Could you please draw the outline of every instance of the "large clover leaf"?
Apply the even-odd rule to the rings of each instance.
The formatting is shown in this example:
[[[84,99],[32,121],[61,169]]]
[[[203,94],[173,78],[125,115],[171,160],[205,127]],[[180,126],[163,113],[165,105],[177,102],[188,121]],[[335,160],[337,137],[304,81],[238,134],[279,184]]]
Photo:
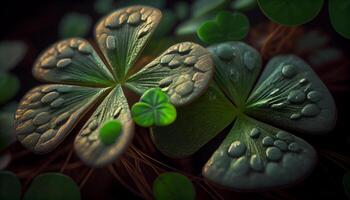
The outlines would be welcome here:
[[[22,100],[16,113],[16,131],[19,141],[29,149],[36,153],[44,153],[54,150],[88,112],[92,114],[75,139],[75,149],[79,157],[90,166],[96,167],[111,163],[120,156],[128,146],[132,139],[134,125],[123,86],[139,94],[150,88],[159,87],[169,95],[171,103],[177,106],[187,104],[200,96],[206,89],[213,74],[213,64],[208,50],[196,44],[189,42],[176,44],[167,50],[159,57],[138,72],[131,70],[146,43],[154,31],[161,18],[161,12],[157,9],[144,6],[132,6],[115,11],[101,20],[96,27],[96,40],[104,58],[101,58],[91,45],[85,40],[78,38],[67,39],[54,44],[38,57],[33,69],[33,74],[40,80],[56,83],[36,87],[27,93]],[[105,125],[114,120],[121,123],[122,127],[113,128],[119,133],[110,135],[109,128]]]
[[[288,185],[299,181],[312,171],[317,159],[316,152],[308,143],[288,132],[317,134],[329,131],[334,127],[336,116],[336,108],[332,97],[323,83],[307,64],[297,57],[291,55],[274,57],[268,64],[257,82],[261,66],[261,59],[257,51],[242,42],[226,42],[209,47],[216,65],[215,84],[211,85],[208,92],[191,105],[178,110],[178,119],[168,127],[156,127],[152,129],[153,140],[160,151],[169,156],[179,158],[191,155],[203,146],[220,132],[227,127],[231,129],[224,140],[205,165],[202,172],[203,176],[218,184],[235,189],[244,190],[265,189]]]

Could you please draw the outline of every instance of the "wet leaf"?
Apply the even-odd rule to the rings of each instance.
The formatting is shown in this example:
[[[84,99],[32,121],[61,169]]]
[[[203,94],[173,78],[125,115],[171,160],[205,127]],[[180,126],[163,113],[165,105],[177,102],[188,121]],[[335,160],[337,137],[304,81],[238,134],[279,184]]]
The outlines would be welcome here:
[[[297,131],[301,133],[308,133],[317,134],[326,133],[333,129],[336,119],[336,108],[333,98],[327,88],[310,66],[298,57],[290,55],[278,56],[270,60],[246,103],[246,111],[251,115],[263,121],[271,123],[287,129]]]
[[[157,88],[153,88],[146,91],[141,97],[139,102],[135,103],[132,107],[132,116],[135,123],[139,125],[144,127],[157,126],[166,126],[174,122],[176,118],[176,110],[174,106],[170,104],[170,100],[166,93],[161,90]]]
[[[123,91],[120,85],[117,85],[107,96],[98,107],[93,114],[92,114],[75,139],[74,146],[77,155],[88,165],[92,167],[101,167],[111,163],[120,157],[128,147],[134,136],[134,125],[127,100]],[[115,131],[113,135],[108,135],[108,141],[106,142],[104,137],[101,137],[101,134],[104,130],[106,124],[112,120],[118,120],[122,125],[122,131],[117,135]],[[113,129],[119,129],[114,122]]]
[[[61,199],[70,200],[80,200],[81,198],[79,188],[75,182],[69,177],[60,173],[44,173],[34,178],[28,189],[24,195],[24,200],[63,200]]]
[[[3,200],[20,200],[21,189],[21,185],[20,181],[17,177],[16,175],[9,171],[0,171],[0,199]]]
[[[152,137],[155,144],[162,153],[173,158],[183,158],[188,156],[199,150],[203,146],[212,139],[234,120],[236,116],[236,109],[220,90],[217,85],[211,85],[206,93],[197,100],[187,106],[177,108],[178,116],[174,123],[165,127],[155,127],[151,129]]]
[[[59,26],[59,36],[62,38],[78,37],[82,37],[86,36],[89,32],[91,27],[92,21],[91,17],[87,15],[73,12],[74,13],[69,13],[64,16],[61,20]]]
[[[26,44],[20,41],[1,41],[0,44],[0,73],[2,73],[12,69],[13,68],[23,59],[27,51],[27,47]]]
[[[236,121],[231,131],[203,168],[203,176],[214,182],[227,187],[244,190],[265,189],[275,188],[279,186],[295,183],[310,173],[315,165],[317,158],[315,150],[307,143],[301,139],[286,132],[248,117],[240,116]]]
[[[302,0],[258,0],[259,7],[268,18],[273,21],[280,24],[290,26],[295,26],[303,24],[309,22],[317,16],[321,9],[323,4],[323,0],[306,0],[308,1]]]
[[[171,172],[166,172],[168,173],[164,173],[157,177],[153,184],[153,193],[155,200],[194,200],[195,198],[195,189],[193,185],[189,179],[185,176],[179,173]]]
[[[0,86],[1,90],[0,95],[0,105],[10,100],[16,95],[18,91],[20,86],[20,82],[18,78],[14,75],[9,73],[0,73]]]
[[[237,12],[233,13],[222,11],[216,17],[215,21],[207,21],[202,24],[198,29],[197,33],[199,38],[204,42],[210,44],[222,42],[227,41],[231,41],[243,39],[247,34],[249,30],[249,21],[247,17],[243,14]]]
[[[350,17],[350,11],[349,13],[350,7],[350,1],[346,0],[330,0],[329,3],[329,13],[331,22],[334,29],[342,36],[348,39],[350,39],[350,21],[348,20]]]

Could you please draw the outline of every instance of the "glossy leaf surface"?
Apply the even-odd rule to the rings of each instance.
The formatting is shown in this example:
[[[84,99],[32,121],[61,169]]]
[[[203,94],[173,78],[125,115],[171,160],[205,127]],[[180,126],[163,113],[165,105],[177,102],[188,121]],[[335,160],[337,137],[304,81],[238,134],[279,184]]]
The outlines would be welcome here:
[[[135,123],[139,125],[144,127],[157,126],[166,126],[174,122],[176,118],[176,110],[173,105],[169,103],[170,101],[167,95],[161,90],[157,88],[153,88],[155,89],[150,89],[145,92],[141,97],[139,102],[135,103],[132,108],[132,116]]]

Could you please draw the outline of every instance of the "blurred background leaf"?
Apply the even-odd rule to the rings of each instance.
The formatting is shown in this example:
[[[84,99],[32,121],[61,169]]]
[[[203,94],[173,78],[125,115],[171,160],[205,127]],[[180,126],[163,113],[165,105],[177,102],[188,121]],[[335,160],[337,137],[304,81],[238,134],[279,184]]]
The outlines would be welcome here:
[[[3,41],[1,42],[0,43],[0,73],[5,72],[12,69],[13,68],[23,59],[27,51],[27,45],[24,43],[20,41]]]
[[[94,8],[95,12],[97,12],[99,14],[106,14],[110,12],[114,9],[114,0],[96,0],[94,4]]]
[[[20,82],[18,78],[14,75],[9,73],[0,73],[0,105],[6,102],[11,99],[16,95],[18,91],[20,86]]]
[[[0,199],[3,200],[18,200],[20,199],[21,189],[21,184],[19,180],[16,175],[11,172],[7,171],[0,171]]]
[[[256,8],[258,4],[257,5],[257,0],[233,0],[231,3],[230,7],[234,10],[243,12],[252,10],[252,9]]]
[[[350,199],[350,172],[346,172],[344,176],[343,177],[343,184],[344,190],[349,199]]]
[[[17,103],[13,102],[12,103],[5,105],[0,111],[0,128],[1,126],[0,133],[0,151],[4,149],[16,141],[16,138],[13,124],[14,122],[14,117],[17,106]]]
[[[86,36],[89,32],[92,24],[92,20],[90,16],[83,14],[73,12],[65,15],[61,20],[59,24],[59,35],[61,38],[78,37],[82,37]]]
[[[329,12],[331,23],[334,29],[342,36],[348,39],[350,39],[350,1],[348,0],[329,0]]]

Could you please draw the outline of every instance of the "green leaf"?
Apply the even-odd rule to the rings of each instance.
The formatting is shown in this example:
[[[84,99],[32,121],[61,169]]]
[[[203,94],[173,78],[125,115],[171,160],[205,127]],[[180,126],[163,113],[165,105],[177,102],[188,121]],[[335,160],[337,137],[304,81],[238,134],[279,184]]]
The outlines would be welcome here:
[[[18,78],[14,75],[7,73],[0,73],[0,88],[2,89],[0,95],[0,105],[12,99],[17,93],[20,87],[20,82]]]
[[[178,1],[180,2],[176,2],[176,5],[175,3],[174,8],[176,15],[179,20],[183,20],[188,16],[190,9],[189,4],[187,2],[183,1]]]
[[[221,10],[225,9],[229,2],[228,0],[214,0],[216,1],[210,0],[196,0],[192,5],[192,9],[191,7],[193,17],[198,17],[206,15],[215,13]]]
[[[128,103],[123,93],[121,86],[117,85],[108,95],[92,115],[80,131],[75,140],[74,147],[77,154],[86,164],[92,167],[100,167],[111,163],[121,156],[128,147],[134,136],[134,124],[132,120]],[[118,120],[122,125],[122,131],[117,135],[112,133],[113,139],[113,144],[109,137],[107,143],[103,140],[106,138],[101,138],[101,131],[107,127],[103,126],[111,120]]]
[[[236,12],[234,13],[223,11],[216,16],[216,21],[208,21],[203,23],[198,29],[197,33],[199,38],[204,42],[210,44],[227,41],[238,40],[243,39],[247,35],[249,28],[249,20],[244,14]]]
[[[292,55],[278,56],[269,61],[255,88],[247,101],[247,112],[253,116],[263,121],[269,122],[277,126],[304,133],[312,133],[317,134],[329,132],[334,126],[336,119],[336,109],[334,101],[329,91],[312,69],[304,61],[297,57]]]
[[[92,20],[90,16],[83,14],[73,12],[65,15],[61,20],[59,26],[59,34],[61,38],[79,37],[83,37],[87,35],[90,30],[92,22]]]
[[[16,175],[11,172],[7,171],[0,171],[0,199],[3,200],[20,200],[21,188],[21,184],[19,180]]]
[[[348,19],[350,18],[350,11],[349,13],[350,7],[350,1],[348,0],[330,0],[329,3],[329,12],[331,23],[334,29],[342,36],[348,39],[350,39],[350,23]]]
[[[218,184],[228,187],[243,190],[269,189],[287,185],[294,184],[299,181],[311,172],[316,162],[317,158],[315,150],[307,143],[301,139],[286,132],[248,117],[240,116],[235,123],[229,134],[220,146],[215,152],[204,167],[202,173],[204,177]]]
[[[261,59],[259,53],[253,48],[241,42],[227,42],[216,45],[211,46],[208,48],[211,53],[216,67],[215,80],[222,90],[229,98],[233,102],[240,108],[243,108],[246,100],[249,94],[252,89],[261,69]]]
[[[174,122],[176,118],[176,110],[174,106],[169,103],[170,101],[168,96],[163,91],[158,88],[148,89],[141,97],[140,100],[141,101],[134,104],[132,108],[132,116],[135,123],[139,125],[144,127],[157,126],[166,126]]]
[[[219,89],[216,85],[210,85],[208,91],[201,96],[198,100],[187,106],[177,108],[178,116],[174,123],[166,127],[155,127],[151,129],[152,137],[153,140],[158,149],[163,153],[168,156],[176,158],[182,158],[191,155],[200,149],[204,145],[216,136],[221,131],[233,121],[236,115],[236,109],[232,104]]]
[[[16,141],[14,126],[14,112],[1,112],[0,115],[0,128],[1,126],[0,133],[0,151],[1,151]]]
[[[328,43],[330,39],[329,36],[326,35],[316,30],[312,30],[314,31],[309,31],[303,34],[296,42],[296,50],[300,52],[311,51],[313,51],[323,47]]]
[[[107,67],[87,40],[76,38],[72,38],[70,39],[63,40],[52,45],[39,56],[34,65],[33,69],[33,73],[36,78],[40,80],[53,82],[57,83],[74,84],[94,87],[99,86],[103,87],[112,85],[114,82],[112,75]]]
[[[105,57],[112,68],[113,73],[120,83],[124,83],[128,72],[133,66],[140,53],[144,48],[146,43],[154,31],[161,19],[161,12],[157,9],[144,6],[132,6],[117,10],[105,17],[97,24],[95,31],[95,37],[100,48]]]
[[[16,134],[19,141],[27,148],[36,153],[46,153],[51,151],[62,142],[92,105],[96,102],[101,95],[105,93],[106,89],[82,87],[78,86],[49,84],[36,87],[28,92],[22,99],[16,112],[15,119]]]
[[[256,8],[258,4],[257,5],[257,0],[236,0],[232,1],[231,5],[230,5],[232,9],[243,12],[252,10],[252,9]]]
[[[259,3],[260,8],[267,17],[271,20],[277,23],[284,25],[291,26],[295,26],[303,24],[308,22],[315,18],[321,9],[323,4],[323,0],[306,0],[308,1],[302,0],[258,0],[258,5]]]
[[[348,197],[349,199],[350,197],[350,172],[346,172],[343,177],[343,184],[344,190],[346,194]]]
[[[3,41],[1,42],[0,43],[0,73],[5,72],[12,69],[13,68],[23,59],[27,51],[27,47],[26,44],[20,41]]]
[[[182,23],[176,27],[176,35],[181,36],[188,35],[192,35],[196,34],[197,30],[203,22],[213,19],[216,16],[214,15],[205,15],[200,17],[194,18],[192,18]]]
[[[172,172],[168,172],[160,175],[156,178],[153,184],[153,195],[155,200],[194,200],[195,198],[195,189],[191,181],[185,176],[179,173]]]
[[[122,130],[122,125],[120,121],[116,120],[112,120],[105,122],[100,129],[99,138],[104,145],[110,145],[114,143],[120,135]]]
[[[214,68],[212,60],[208,50],[197,44],[189,42],[184,42],[173,45],[165,51],[165,52],[127,80],[126,85],[128,88],[140,95],[150,88],[160,88],[169,95],[172,104],[176,106],[184,105],[190,103],[204,93],[209,84],[214,72]]]
[[[167,10],[162,11],[162,19],[158,25],[154,34],[154,37],[157,38],[161,37],[170,33],[170,32],[173,28],[177,20],[176,16],[172,10],[167,9]]]
[[[95,0],[94,4],[94,8],[95,12],[99,13],[100,14],[106,14],[113,10],[115,6],[114,5],[114,0]]]
[[[25,194],[23,200],[63,200],[61,199],[68,200],[80,200],[81,198],[79,188],[75,182],[69,177],[60,173],[45,173],[35,177]]]

